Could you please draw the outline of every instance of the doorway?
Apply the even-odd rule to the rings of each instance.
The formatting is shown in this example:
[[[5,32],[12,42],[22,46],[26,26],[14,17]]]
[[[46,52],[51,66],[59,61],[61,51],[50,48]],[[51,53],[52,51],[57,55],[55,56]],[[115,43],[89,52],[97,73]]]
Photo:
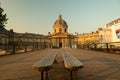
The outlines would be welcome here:
[[[62,47],[62,43],[60,41],[59,45],[60,49]]]

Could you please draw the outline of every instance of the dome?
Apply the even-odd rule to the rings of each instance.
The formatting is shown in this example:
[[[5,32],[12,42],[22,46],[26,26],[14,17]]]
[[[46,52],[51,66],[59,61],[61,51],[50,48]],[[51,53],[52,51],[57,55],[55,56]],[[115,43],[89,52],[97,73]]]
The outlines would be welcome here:
[[[60,14],[58,18],[55,22],[53,27],[55,28],[58,27],[64,28],[68,28],[68,26],[66,22],[62,19],[62,15]]]

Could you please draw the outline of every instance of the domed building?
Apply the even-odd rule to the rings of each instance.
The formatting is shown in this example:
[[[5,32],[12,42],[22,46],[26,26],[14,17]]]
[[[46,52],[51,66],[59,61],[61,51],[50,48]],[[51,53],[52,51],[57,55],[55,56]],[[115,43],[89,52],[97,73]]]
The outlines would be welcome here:
[[[72,47],[72,46],[74,43],[74,36],[68,33],[68,26],[66,22],[62,19],[62,15],[60,14],[58,17],[58,18],[55,22],[53,26],[53,33],[52,34],[48,34],[48,37],[52,46],[57,47]]]
[[[67,29],[68,27],[67,23],[63,20],[61,15],[59,15],[58,20],[56,20],[53,27],[54,31],[54,33],[67,33]]]

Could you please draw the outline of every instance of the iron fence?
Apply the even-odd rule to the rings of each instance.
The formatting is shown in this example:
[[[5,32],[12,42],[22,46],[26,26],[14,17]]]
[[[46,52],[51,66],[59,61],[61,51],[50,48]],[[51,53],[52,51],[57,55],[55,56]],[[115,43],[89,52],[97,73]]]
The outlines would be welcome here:
[[[107,52],[114,53],[120,53],[120,42],[112,42],[110,43],[97,43],[87,44],[83,44],[77,45],[78,48],[83,49],[87,49],[94,50]]]
[[[12,54],[25,52],[38,50],[47,48],[48,47],[46,42],[11,42],[7,44],[0,44],[0,55]]]

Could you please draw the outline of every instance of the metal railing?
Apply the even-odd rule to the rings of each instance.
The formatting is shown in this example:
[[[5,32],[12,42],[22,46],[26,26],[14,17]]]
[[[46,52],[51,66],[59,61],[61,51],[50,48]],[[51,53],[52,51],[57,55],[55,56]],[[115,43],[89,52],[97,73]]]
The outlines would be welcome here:
[[[0,55],[12,54],[25,52],[38,50],[47,48],[48,47],[46,42],[10,42],[12,43],[4,44],[0,44]]]
[[[113,53],[120,53],[120,42],[112,42],[110,43],[98,43],[94,44],[96,43],[90,44],[83,44],[77,45],[78,48],[83,49],[88,49],[92,50],[101,51]]]

